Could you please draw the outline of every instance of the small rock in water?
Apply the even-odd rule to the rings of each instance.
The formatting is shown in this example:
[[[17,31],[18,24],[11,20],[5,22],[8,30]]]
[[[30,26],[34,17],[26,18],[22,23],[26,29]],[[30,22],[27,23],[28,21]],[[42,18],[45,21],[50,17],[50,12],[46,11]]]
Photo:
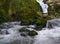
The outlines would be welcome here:
[[[22,35],[20,36],[22,36],[26,37],[27,35],[28,34],[24,32],[20,34]]]
[[[6,34],[9,34],[8,30],[7,32],[6,30]]]
[[[10,33],[6,30],[8,29],[1,29],[0,32],[0,34],[8,34]]]
[[[21,32],[29,32],[31,30],[26,29],[26,27],[23,28],[18,31]]]
[[[37,32],[33,30],[33,31],[28,32],[29,37],[30,36],[34,36],[39,34]]]

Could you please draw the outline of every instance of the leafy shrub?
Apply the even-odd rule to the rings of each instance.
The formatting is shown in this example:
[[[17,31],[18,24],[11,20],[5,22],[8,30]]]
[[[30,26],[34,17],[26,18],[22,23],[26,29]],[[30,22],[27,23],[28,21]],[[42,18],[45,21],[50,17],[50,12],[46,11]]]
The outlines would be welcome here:
[[[36,25],[39,25],[37,26],[41,25],[45,25],[46,24],[46,20],[42,18],[40,18],[36,20]]]
[[[2,9],[0,9],[0,23],[10,21],[11,19],[10,15],[6,14],[4,10]]]

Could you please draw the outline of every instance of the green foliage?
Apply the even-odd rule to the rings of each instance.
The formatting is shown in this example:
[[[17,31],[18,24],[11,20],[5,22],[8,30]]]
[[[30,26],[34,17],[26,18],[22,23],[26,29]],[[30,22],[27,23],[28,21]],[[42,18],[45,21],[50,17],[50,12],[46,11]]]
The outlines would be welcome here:
[[[40,19],[37,19],[35,23],[36,25],[36,30],[40,30],[47,25],[46,24],[47,19],[43,18],[38,18]]]
[[[0,9],[0,23],[10,21],[11,20],[9,15],[5,13],[6,12],[2,9]]]
[[[0,23],[11,21],[11,15],[10,17],[8,10],[9,12],[9,4],[10,0],[0,0],[1,4],[0,2]]]
[[[41,28],[45,27],[46,23],[47,20],[52,18],[47,17],[45,18],[41,18],[43,17],[42,13],[42,9],[40,5],[38,5],[40,4],[35,1],[37,0],[0,0],[0,23],[4,22],[13,21],[21,21],[22,23],[21,24],[23,25],[36,24],[36,29],[40,28],[41,26]],[[52,4],[54,5],[49,5],[49,8],[48,9],[49,13],[47,14],[52,15],[56,15],[54,14],[59,13],[60,15],[60,5],[56,4]],[[45,4],[47,0],[44,0]]]
[[[16,19],[14,18],[22,20],[23,18],[24,20],[27,19],[25,20],[29,19],[30,22],[30,17],[35,16],[36,14],[36,16],[41,14],[36,13],[41,11],[40,7],[41,8],[37,2],[35,1],[37,0],[18,0],[20,1],[16,0],[18,1],[15,0],[12,7],[16,14],[14,15],[17,16],[13,18]],[[16,3],[15,4],[15,2],[16,2]],[[40,10],[39,11],[39,9],[40,9]],[[27,17],[27,18],[26,19],[26,17]]]
[[[0,22],[4,22],[12,20],[11,19],[15,21],[17,20],[23,22],[21,24],[25,25],[34,24],[35,22],[38,18],[38,17],[42,16],[42,12],[41,14],[42,10],[40,6],[36,1],[37,0],[0,0],[1,4],[0,2],[0,10],[1,8],[0,12],[1,16],[0,14]]]
[[[29,25],[29,24],[33,24],[37,18],[37,14],[36,16],[34,15],[23,15],[22,18],[21,22],[22,20],[22,24]]]
[[[58,13],[60,13],[60,5],[56,4],[55,5],[55,11]]]
[[[36,25],[39,25],[37,26],[41,25],[45,25],[46,21],[44,18],[40,18],[36,20]]]

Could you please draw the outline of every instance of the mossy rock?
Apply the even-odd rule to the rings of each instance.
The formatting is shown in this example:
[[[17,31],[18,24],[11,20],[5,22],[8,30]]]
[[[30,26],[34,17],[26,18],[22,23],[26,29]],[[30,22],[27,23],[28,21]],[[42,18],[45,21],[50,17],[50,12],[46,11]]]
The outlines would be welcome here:
[[[41,26],[37,26],[36,25],[35,30],[38,30],[39,31],[40,29],[41,31],[44,26],[42,24]]]
[[[20,32],[29,32],[31,30],[25,29],[27,28],[23,28],[18,31]]]
[[[36,20],[35,25],[36,23],[35,29],[38,30],[42,30],[42,28],[44,28],[46,26],[47,20],[51,20],[52,18],[51,19],[48,15],[48,17],[42,17]]]
[[[29,37],[30,36],[34,36],[39,34],[37,32],[33,30],[33,31],[28,32]]]

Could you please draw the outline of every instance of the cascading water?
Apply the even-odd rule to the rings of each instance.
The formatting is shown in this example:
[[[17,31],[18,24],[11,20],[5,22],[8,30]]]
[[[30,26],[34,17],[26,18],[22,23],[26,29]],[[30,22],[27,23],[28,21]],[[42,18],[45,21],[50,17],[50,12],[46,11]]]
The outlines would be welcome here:
[[[0,24],[0,44],[60,44],[60,19],[54,19],[52,20],[48,20],[46,26],[45,31],[43,28],[41,31],[37,31],[35,30],[35,31],[39,34],[33,37],[27,36],[29,35],[25,36],[21,36],[21,32],[20,34],[18,30],[22,28],[26,27],[28,26],[22,26],[21,27],[20,22],[11,22]],[[48,5],[46,4],[44,4],[43,0],[37,0],[37,1],[41,6],[43,10],[43,13],[48,13]],[[29,27],[31,27],[26,29],[33,30],[35,29],[33,29],[31,28],[35,26],[30,25]]]
[[[32,25],[28,26],[21,26],[19,22],[12,22],[4,23],[0,25],[0,44],[60,44],[60,19],[55,19],[51,20],[48,20],[46,25],[47,25],[44,31],[43,28],[41,31],[37,31],[38,35],[37,35],[33,37],[27,36],[29,35],[25,36],[21,36],[21,34],[18,30],[24,27],[26,27],[30,30],[34,30],[32,28],[35,26]],[[28,28],[29,27],[31,27],[29,28]],[[36,31],[36,30],[35,29],[35,31]]]
[[[51,20],[48,20],[47,22],[47,26],[44,31],[43,29],[40,31],[38,31],[38,35],[34,37],[36,38],[34,39],[36,39],[34,44],[60,44],[60,19],[55,19]]]
[[[20,25],[20,22],[8,22],[8,23],[3,23],[3,24],[0,24],[0,44],[46,44],[47,40],[49,40],[49,38],[47,37],[54,38],[54,36],[53,37],[50,37],[48,34],[49,34],[49,31],[50,33],[52,32],[52,30],[43,30],[38,32],[38,35],[35,37],[35,39],[29,36],[24,37],[20,35],[21,33],[18,32],[19,29],[23,28],[23,27],[26,27],[26,26],[22,26]],[[41,6],[43,11],[43,13],[48,13],[48,5],[47,4],[44,4],[43,0],[37,0],[37,1]],[[34,30],[30,28],[26,28],[30,30]],[[32,26],[30,25],[30,27]],[[34,27],[33,25],[32,27]],[[36,31],[36,30],[35,30]],[[53,31],[54,31],[54,30]],[[50,31],[51,31],[51,32]],[[54,33],[53,33],[54,34]],[[50,34],[51,35],[51,34]],[[57,36],[58,36],[58,35]],[[51,39],[50,39],[51,40]],[[45,41],[46,40],[46,41]],[[34,41],[35,41],[35,42]],[[51,41],[50,42],[51,42]],[[34,42],[34,43],[33,43]],[[47,44],[48,44],[48,43]]]
[[[28,27],[26,26],[22,26],[21,27],[20,22],[8,22],[6,23],[0,24],[0,44],[32,44],[33,42],[31,41],[33,41],[32,37],[26,36],[26,37],[19,35],[21,34],[18,30],[24,27]],[[30,27],[31,27],[31,26],[30,25]]]
[[[43,13],[48,13],[48,5],[43,2],[43,0],[36,0],[40,5],[42,7]]]

